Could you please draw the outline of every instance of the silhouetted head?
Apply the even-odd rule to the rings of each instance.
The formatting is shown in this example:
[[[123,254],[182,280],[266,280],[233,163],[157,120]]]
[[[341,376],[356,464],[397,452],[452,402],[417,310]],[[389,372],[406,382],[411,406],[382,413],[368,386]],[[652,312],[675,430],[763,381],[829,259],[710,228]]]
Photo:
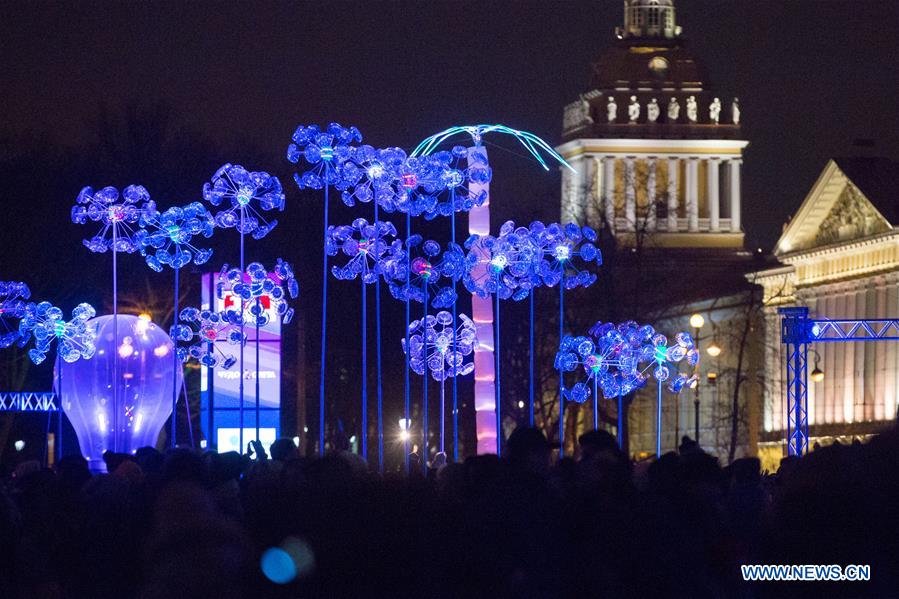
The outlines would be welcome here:
[[[272,460],[285,462],[295,459],[299,457],[299,451],[293,440],[289,438],[280,438],[273,442],[270,448],[270,452]]]

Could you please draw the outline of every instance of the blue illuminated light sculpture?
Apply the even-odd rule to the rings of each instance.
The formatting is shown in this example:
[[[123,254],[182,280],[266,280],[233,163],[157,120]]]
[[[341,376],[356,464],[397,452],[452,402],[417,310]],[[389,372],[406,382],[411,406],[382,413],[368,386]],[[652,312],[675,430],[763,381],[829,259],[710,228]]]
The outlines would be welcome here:
[[[193,359],[198,360],[200,364],[209,368],[220,366],[228,371],[238,360],[232,353],[226,353],[219,346],[223,343],[233,347],[246,344],[246,335],[241,332],[242,316],[237,310],[215,311],[186,306],[179,314],[179,323],[171,328],[170,335],[174,341],[189,344],[177,347],[176,356],[183,362]]]
[[[245,339],[244,326],[249,325],[255,327],[255,358],[256,366],[255,389],[255,419],[256,439],[259,440],[260,416],[260,378],[259,374],[260,360],[260,329],[276,319],[282,324],[290,324],[295,311],[290,305],[290,300],[298,297],[299,289],[291,264],[279,258],[270,272],[260,262],[251,262],[244,271],[224,264],[219,274],[216,286],[216,293],[219,299],[225,299],[224,318],[240,326],[240,338]],[[239,410],[241,431],[243,428],[243,400],[241,399]],[[240,302],[233,309],[228,304],[228,295]],[[241,382],[244,377],[244,367],[241,359]],[[240,355],[243,356],[244,344],[240,345]]]
[[[31,295],[28,285],[22,282],[0,281],[0,349],[9,347],[18,342],[25,343],[27,338],[23,341],[19,329],[19,321],[26,313]]]
[[[40,302],[26,307],[19,325],[20,340],[34,339],[34,347],[28,351],[29,358],[36,364],[43,363],[55,340],[57,344],[57,351],[62,360],[69,363],[91,358],[96,351],[95,340],[96,332],[86,325],[87,321],[95,316],[95,310],[91,305],[84,303],[80,304],[73,310],[71,320],[65,320],[63,311],[48,302]]]
[[[453,284],[463,276],[465,267],[465,259],[463,251],[457,244],[449,243],[445,249],[434,240],[424,240],[421,235],[416,234],[406,240],[403,245],[405,253],[395,252],[384,264],[391,294],[400,301],[410,300],[420,303],[429,304],[438,309],[451,307],[458,299]]]
[[[309,126],[301,125],[297,127],[292,136],[292,142],[287,149],[287,160],[296,165],[302,162],[310,168],[302,173],[294,173],[294,179],[300,189],[324,189],[323,213],[324,217],[323,236],[323,244],[327,246],[327,239],[329,227],[329,191],[332,186],[339,191],[346,191],[351,184],[341,176],[337,167],[348,159],[353,150],[353,143],[362,142],[362,134],[354,127],[344,127],[336,123],[331,123],[324,131],[316,125]],[[321,355],[320,366],[319,413],[319,455],[324,455],[325,447],[325,386],[327,331],[328,253],[323,251]]]
[[[657,455],[661,455],[662,403],[662,384],[667,381],[669,392],[676,395],[683,389],[695,384],[698,379],[693,371],[699,360],[699,354],[689,333],[677,333],[675,344],[669,346],[667,337],[656,332],[651,325],[639,325],[633,321],[617,324],[598,322],[590,330],[590,336],[564,337],[555,358],[555,367],[561,372],[573,372],[581,368],[587,380],[580,380],[570,388],[565,388],[563,379],[562,388],[566,400],[583,403],[593,396],[594,429],[598,429],[598,400],[600,392],[608,399],[616,399],[618,406],[618,425],[617,430],[619,447],[623,446],[624,414],[624,397],[645,386],[651,377],[657,381]],[[678,372],[678,363],[683,361],[690,366],[690,373]]]
[[[349,259],[342,265],[332,265],[331,273],[339,280],[354,280],[358,278],[361,283],[361,350],[361,454],[364,459],[368,459],[368,366],[367,359],[368,333],[367,285],[377,284],[385,274],[385,266],[390,256],[402,253],[402,242],[395,240],[396,230],[391,222],[377,221],[370,224],[366,219],[358,218],[353,221],[352,225],[333,226],[329,227],[325,249],[326,255],[336,256],[339,252]],[[378,413],[379,469],[383,469],[382,420],[380,372],[380,310],[377,308],[378,350]],[[376,287],[376,297],[379,301],[380,293]]]
[[[427,374],[440,383],[440,425],[439,452],[445,454],[445,379],[471,374],[474,370],[474,362],[465,358],[472,356],[477,339],[475,323],[465,314],[457,315],[461,323],[458,327],[453,327],[453,316],[445,310],[412,322],[408,328],[407,338],[401,339],[401,343],[404,353],[408,356],[411,369],[418,374],[424,376],[423,386],[427,388]],[[423,468],[427,470],[428,446],[428,426],[427,403],[423,409],[424,442],[423,447]]]
[[[117,325],[118,321],[117,300],[117,256],[119,252],[130,253],[136,252],[138,248],[133,236],[141,226],[142,216],[155,210],[155,205],[146,189],[139,185],[130,185],[124,189],[120,198],[119,191],[114,187],[108,186],[96,191],[90,187],[84,187],[79,193],[71,212],[71,218],[74,224],[85,224],[89,221],[102,223],[103,227],[93,238],[83,240],[84,245],[93,252],[98,253],[112,252],[113,278],[113,333],[116,344],[118,340]],[[114,418],[118,418],[118,386],[113,385]],[[113,377],[118,378],[118,364],[113,361]],[[116,420],[113,425],[117,431],[120,425]],[[113,447],[113,451],[118,451],[118,447]]]
[[[245,271],[245,235],[250,234],[256,240],[262,239],[278,225],[277,219],[266,220],[262,213],[276,210],[283,211],[285,207],[285,196],[280,182],[277,177],[261,171],[249,171],[241,166],[228,163],[219,168],[213,176],[210,182],[205,183],[203,189],[203,198],[214,206],[228,205],[213,216],[217,227],[224,228],[236,228],[240,237],[239,263],[241,272]],[[240,345],[239,364],[241,372],[239,380],[239,408],[240,417],[239,446],[243,449],[244,418],[244,346]],[[259,439],[259,424],[257,419],[256,428],[256,438]],[[246,308],[242,304],[241,313]],[[256,408],[258,413],[258,394]]]
[[[209,261],[213,253],[213,249],[196,247],[192,242],[195,236],[211,237],[215,227],[215,220],[211,213],[199,202],[193,202],[183,207],[172,207],[160,213],[157,209],[146,210],[141,217],[141,224],[144,228],[135,233],[135,241],[148,266],[156,272],[162,272],[164,266],[169,266],[174,270],[173,311],[173,330],[178,324],[180,287],[179,274],[181,268],[191,263],[202,265]],[[175,447],[177,439],[177,402],[181,387],[174,386],[172,401],[172,414],[169,441],[171,447]],[[176,370],[178,367],[178,357],[173,355]],[[185,408],[190,405],[186,401]],[[190,419],[188,412],[188,424]]]

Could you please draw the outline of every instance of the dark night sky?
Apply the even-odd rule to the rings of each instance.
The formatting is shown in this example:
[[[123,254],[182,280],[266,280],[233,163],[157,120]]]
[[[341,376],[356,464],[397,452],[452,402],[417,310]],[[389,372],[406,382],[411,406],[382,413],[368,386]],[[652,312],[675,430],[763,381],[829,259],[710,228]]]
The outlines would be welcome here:
[[[278,160],[296,123],[336,121],[358,125],[371,144],[411,146],[420,138],[451,124],[499,122],[536,132],[556,144],[560,133],[562,107],[586,89],[590,62],[613,38],[613,28],[621,22],[621,1],[417,2],[4,2],[0,34],[3,110],[0,139],[47,134],[50,141],[76,147],[96,134],[90,129],[101,102],[114,110],[129,101],[166,101],[184,125],[203,134],[213,145],[248,141]],[[894,45],[899,31],[899,2],[839,1],[680,0],[677,4],[679,21],[722,96],[739,95],[743,105],[746,138],[752,141],[745,160],[744,221],[751,245],[772,246],[786,217],[795,210],[829,156],[851,153],[854,138],[876,138],[876,153],[896,156],[899,133],[895,95],[899,87]],[[530,165],[518,163],[519,171],[498,176],[540,177]],[[269,168],[284,175],[290,172],[283,162]],[[3,155],[17,151],[4,140]],[[540,184],[557,190],[555,181]]]

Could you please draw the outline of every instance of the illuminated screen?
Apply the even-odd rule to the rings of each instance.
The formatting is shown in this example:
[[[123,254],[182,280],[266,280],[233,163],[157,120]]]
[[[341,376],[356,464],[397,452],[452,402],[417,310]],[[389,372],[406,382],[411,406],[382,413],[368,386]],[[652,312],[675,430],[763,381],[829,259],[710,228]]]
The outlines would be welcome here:
[[[270,322],[258,330],[252,326],[246,326],[247,343],[244,348],[243,382],[244,386],[244,452],[248,441],[254,439],[256,422],[256,383],[258,377],[259,387],[259,416],[262,441],[267,445],[276,438],[280,430],[281,354],[281,328],[280,319],[272,315]],[[239,361],[229,369],[201,367],[202,424],[205,437],[216,442],[218,451],[238,450],[238,439],[241,423],[239,413],[239,391],[241,372],[239,365],[240,347],[223,343],[216,347],[227,355],[233,355]],[[219,310],[239,308],[240,300],[229,293],[217,298],[215,287],[216,273],[205,273],[202,279],[202,308]],[[261,298],[262,304],[268,310],[267,298]],[[252,437],[246,433],[252,429]],[[257,350],[259,367],[257,371]],[[223,431],[229,431],[227,435],[223,435]],[[271,441],[266,440],[270,433]]]
[[[217,447],[219,452],[238,451],[240,447],[240,428],[220,427],[217,430]],[[260,439],[267,454],[271,456],[270,447],[277,437],[277,430],[273,427],[260,428]],[[246,445],[251,441],[255,441],[255,428],[244,428],[243,438],[244,444],[243,450],[246,451]]]

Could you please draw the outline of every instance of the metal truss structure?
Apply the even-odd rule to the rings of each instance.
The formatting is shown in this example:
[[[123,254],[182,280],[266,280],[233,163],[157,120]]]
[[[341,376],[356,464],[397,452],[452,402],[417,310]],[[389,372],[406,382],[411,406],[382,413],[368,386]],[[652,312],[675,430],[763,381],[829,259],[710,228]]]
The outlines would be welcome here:
[[[55,412],[59,411],[59,407],[57,403],[57,395],[53,392],[0,392],[0,412],[7,411],[36,412]]]
[[[808,307],[785,307],[778,310],[782,317],[782,343],[786,345],[787,441],[788,455],[801,456],[808,452],[808,379],[807,364],[808,344],[815,343],[834,342],[899,341],[899,320],[887,319],[809,319]]]

